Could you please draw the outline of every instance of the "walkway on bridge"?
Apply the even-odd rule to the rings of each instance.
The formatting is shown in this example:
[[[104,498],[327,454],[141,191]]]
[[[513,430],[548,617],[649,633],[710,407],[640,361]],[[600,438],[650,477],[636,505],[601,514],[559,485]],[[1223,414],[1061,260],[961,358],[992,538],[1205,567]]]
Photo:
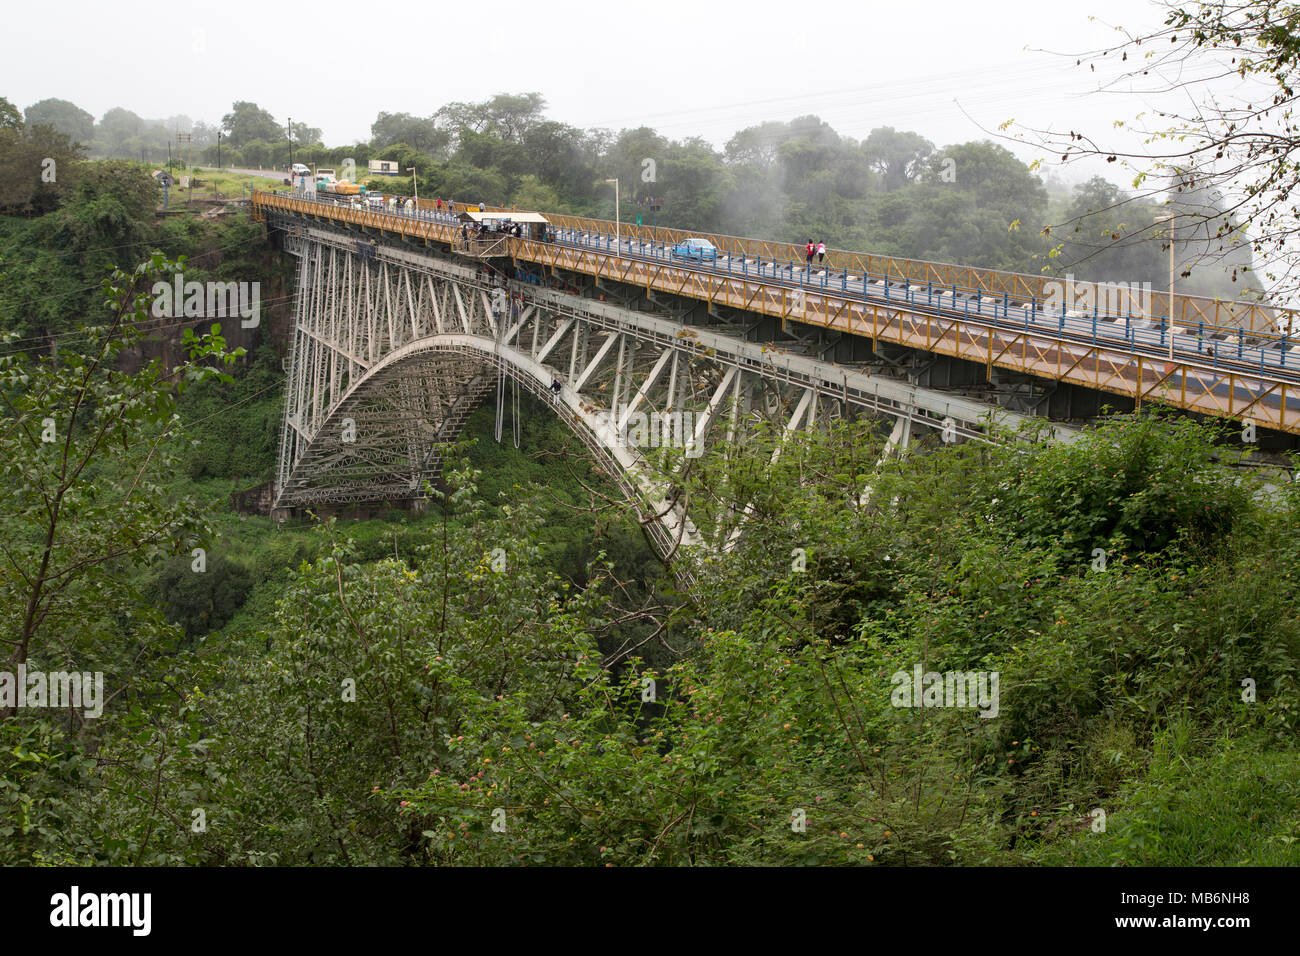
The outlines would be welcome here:
[[[493,240],[491,254],[742,309],[977,362],[1132,397],[1136,402],[1158,401],[1210,415],[1252,419],[1261,425],[1300,434],[1300,367],[1290,335],[1269,329],[1294,328],[1295,313],[1245,303],[1176,295],[1171,333],[1167,295],[1156,297],[1147,313],[1068,310],[1054,305],[1049,278],[833,251],[825,264],[806,264],[797,246],[626,224],[551,214],[545,240],[500,236]],[[455,247],[465,206],[441,212],[425,200],[411,214],[366,208],[338,201],[258,191],[252,199],[259,218],[273,211]],[[685,258],[673,249],[683,238],[707,237],[719,251],[715,258]]]

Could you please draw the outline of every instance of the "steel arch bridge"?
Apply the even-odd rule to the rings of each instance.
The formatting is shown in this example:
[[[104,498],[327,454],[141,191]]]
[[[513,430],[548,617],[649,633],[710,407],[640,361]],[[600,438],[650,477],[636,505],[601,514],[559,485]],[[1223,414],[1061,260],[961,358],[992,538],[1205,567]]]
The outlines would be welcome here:
[[[640,518],[661,554],[703,542],[661,461],[652,464],[656,446],[674,446],[665,456],[677,468],[762,418],[785,436],[829,418],[867,414],[891,423],[889,448],[908,442],[913,426],[945,429],[949,437],[988,440],[994,424],[1017,428],[1026,416],[745,338],[741,328],[691,327],[666,317],[523,282],[503,282],[472,262],[394,243],[362,239],[335,226],[280,217],[285,249],[298,259],[298,287],[274,503],[275,509],[421,497],[425,481],[439,474],[441,448],[457,437],[469,413],[507,377],[553,407],[640,511]]]

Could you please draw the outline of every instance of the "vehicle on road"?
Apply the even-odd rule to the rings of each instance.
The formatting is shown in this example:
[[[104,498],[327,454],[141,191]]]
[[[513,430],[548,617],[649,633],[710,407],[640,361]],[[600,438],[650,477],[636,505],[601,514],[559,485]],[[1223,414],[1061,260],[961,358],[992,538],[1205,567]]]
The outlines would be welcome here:
[[[714,261],[718,255],[718,249],[708,240],[701,238],[688,238],[674,245],[671,250],[671,256],[675,258],[702,261]]]
[[[293,163],[291,171],[294,176],[307,176],[311,175],[311,169],[302,163]]]

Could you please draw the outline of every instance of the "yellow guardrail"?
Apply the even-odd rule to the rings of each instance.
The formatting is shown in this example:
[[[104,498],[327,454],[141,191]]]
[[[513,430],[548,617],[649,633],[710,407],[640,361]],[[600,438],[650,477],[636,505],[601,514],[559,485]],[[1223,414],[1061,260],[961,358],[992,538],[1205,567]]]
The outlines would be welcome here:
[[[610,255],[595,248],[509,237],[494,237],[500,254],[559,270],[578,272],[841,331],[1044,377],[1131,397],[1137,403],[1159,401],[1214,416],[1249,417],[1261,425],[1300,434],[1300,384],[1284,369],[1256,367],[1222,358],[1179,355],[1174,361],[1135,351],[1121,339],[1084,341],[979,315],[929,314],[911,309],[902,299],[891,303],[842,296],[832,288],[803,294],[755,275],[692,269],[683,264]],[[457,251],[462,241],[459,225],[405,217],[351,205],[334,205],[263,192],[253,194],[254,217],[264,219],[268,208],[448,245]],[[604,221],[562,216],[548,217],[554,226],[604,232]],[[987,277],[1033,278],[982,270],[938,267]],[[658,229],[656,242],[679,241],[686,232]],[[793,247],[764,242],[765,256]],[[859,261],[906,263],[910,261],[859,256]]]

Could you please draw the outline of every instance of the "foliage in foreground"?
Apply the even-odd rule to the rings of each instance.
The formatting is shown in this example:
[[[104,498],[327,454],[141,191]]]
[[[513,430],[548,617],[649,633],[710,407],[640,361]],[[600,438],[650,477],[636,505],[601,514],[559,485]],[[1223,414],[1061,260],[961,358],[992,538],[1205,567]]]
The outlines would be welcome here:
[[[584,589],[559,581],[538,549],[539,509],[526,500],[496,512],[480,506],[472,470],[451,474],[444,521],[414,553],[361,563],[330,525],[326,553],[296,570],[272,621],[243,641],[172,660],[153,697],[113,709],[97,732],[93,761],[68,738],[10,720],[3,728],[27,759],[4,770],[29,798],[26,841],[8,848],[6,862],[587,864],[1297,863],[1295,789],[1286,782],[1297,763],[1297,495],[1261,501],[1211,460],[1212,428],[1137,416],[1112,420],[1071,446],[932,447],[877,465],[880,442],[860,427],[836,429],[789,447],[774,466],[763,447],[721,465],[733,491],[754,505],[746,537],[725,559],[699,556],[694,583],[663,627],[675,638],[676,662],[608,669],[595,638],[620,617],[599,561]],[[894,674],[922,671],[996,671],[1001,682],[996,716],[968,708],[893,706]],[[1104,571],[1092,559],[1093,546],[1108,552]],[[508,570],[492,569],[498,547]]]

